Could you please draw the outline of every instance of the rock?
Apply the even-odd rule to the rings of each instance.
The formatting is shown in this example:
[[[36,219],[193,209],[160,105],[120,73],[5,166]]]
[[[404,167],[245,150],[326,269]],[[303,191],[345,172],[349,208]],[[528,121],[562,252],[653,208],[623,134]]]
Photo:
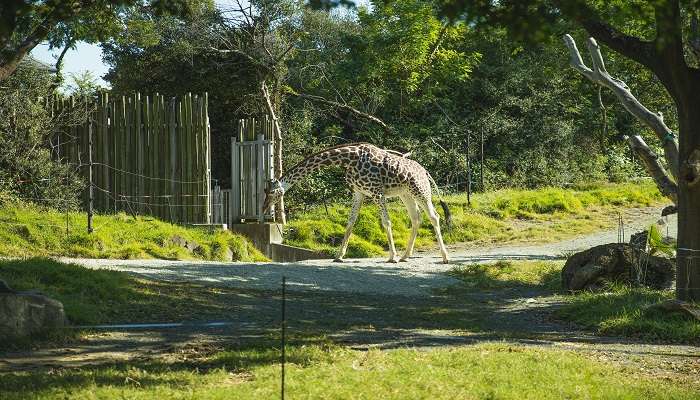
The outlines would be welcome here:
[[[637,249],[644,251],[648,250],[647,249],[648,237],[648,230],[645,230],[632,234],[630,238],[630,245]]]
[[[620,281],[631,284],[638,284],[658,289],[670,287],[675,277],[675,260],[653,256],[629,244],[621,244],[614,243],[597,246],[570,256],[562,270],[562,285],[564,289],[572,291],[587,289],[597,289],[606,281]]]
[[[178,235],[173,235],[168,241],[169,244],[181,247],[186,249],[191,252],[196,251],[200,246],[197,242],[193,241],[189,241],[186,239]]]
[[[37,293],[27,292],[6,292],[0,292],[0,340],[15,337],[28,337],[35,334],[65,327],[67,323],[62,303],[58,301]]]
[[[694,305],[686,302],[673,299],[675,300],[668,300],[664,302],[652,305],[648,308],[656,308],[671,313],[681,313],[688,317],[695,320],[700,321],[700,307]]]

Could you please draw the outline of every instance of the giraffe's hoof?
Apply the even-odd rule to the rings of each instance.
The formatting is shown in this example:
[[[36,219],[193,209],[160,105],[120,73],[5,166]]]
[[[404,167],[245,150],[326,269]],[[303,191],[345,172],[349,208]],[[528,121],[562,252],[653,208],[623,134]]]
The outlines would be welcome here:
[[[387,260],[387,263],[397,263],[397,260],[395,259],[391,259]]]
[[[344,260],[340,258],[336,258],[332,261],[338,263],[343,263],[344,261]]]
[[[449,264],[449,260],[447,259],[443,259],[443,264]]]

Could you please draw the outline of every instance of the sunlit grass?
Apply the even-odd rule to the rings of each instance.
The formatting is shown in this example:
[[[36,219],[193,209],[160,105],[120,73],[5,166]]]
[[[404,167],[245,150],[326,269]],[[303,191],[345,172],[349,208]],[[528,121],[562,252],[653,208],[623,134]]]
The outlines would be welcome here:
[[[229,254],[235,260],[251,261],[264,259],[260,252],[254,248],[250,242],[241,236],[219,229],[211,231],[207,229],[175,225],[150,217],[133,217],[122,213],[114,215],[98,215],[94,217],[95,232],[88,234],[86,217],[85,213],[69,213],[68,216],[55,210],[31,205],[16,203],[0,204],[0,256],[18,257],[39,256],[69,256],[95,258],[120,258],[124,259],[147,258],[229,260]],[[193,252],[172,242],[176,236],[199,245]]]
[[[561,274],[562,262],[542,261],[499,261],[491,264],[471,264],[456,267],[449,271],[449,275],[459,279],[469,288],[492,289],[522,287],[532,287],[551,291],[555,291],[561,288]]]
[[[446,243],[465,243],[480,244],[514,242],[543,242],[559,240],[614,226],[619,209],[663,205],[664,199],[652,182],[643,181],[638,183],[616,184],[593,184],[583,187],[569,189],[555,188],[544,188],[536,190],[503,190],[473,195],[471,205],[467,204],[466,195],[451,195],[445,197],[453,216],[453,226],[449,229],[443,225],[443,232]],[[285,240],[290,244],[332,253],[338,248],[345,231],[349,209],[348,205],[335,204],[327,207],[318,207],[294,217],[289,223]],[[386,235],[380,224],[377,207],[369,202],[362,209],[351,238],[348,251],[348,257],[364,257],[380,255],[387,249]],[[390,204],[390,214],[395,242],[399,249],[404,247],[410,233],[410,220],[404,207],[399,201]],[[416,244],[418,248],[434,247],[435,241],[432,228],[424,215],[423,222]],[[440,207],[436,205],[437,212],[442,213]]]
[[[515,344],[500,343],[428,350],[409,349],[356,351],[333,345],[289,346],[287,350],[289,363],[286,369],[286,396],[293,399],[605,399],[694,399],[700,395],[698,388],[648,377],[639,372],[594,361],[572,352],[524,347]],[[259,347],[219,353],[193,363],[142,363],[68,369],[56,369],[50,374],[38,372],[22,372],[0,375],[0,396],[4,399],[124,399],[225,399],[270,399],[279,397],[279,351],[270,347]]]

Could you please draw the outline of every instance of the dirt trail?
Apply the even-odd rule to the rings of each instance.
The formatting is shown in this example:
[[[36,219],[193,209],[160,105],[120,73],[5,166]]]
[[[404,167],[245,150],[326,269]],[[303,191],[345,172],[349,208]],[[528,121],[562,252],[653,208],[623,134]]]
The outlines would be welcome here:
[[[61,259],[67,262],[77,263],[88,267],[123,271],[153,279],[169,281],[184,281],[246,289],[277,290],[284,275],[291,291],[323,291],[410,296],[431,296],[433,290],[453,285],[458,281],[443,274],[458,264],[514,259],[531,260],[562,259],[567,252],[586,249],[599,244],[617,242],[618,230],[609,230],[559,242],[543,244],[518,244],[473,248],[465,248],[458,245],[450,249],[451,264],[441,264],[441,257],[434,252],[420,253],[408,262],[391,264],[385,262],[385,258],[353,259],[340,263],[335,263],[330,260],[314,260],[296,263],[231,263],[192,261],[76,259]],[[658,208],[633,209],[627,214],[626,242],[632,233],[639,231],[657,219]],[[675,218],[669,218],[669,233],[675,236]]]
[[[524,288],[489,291],[462,292],[458,295],[449,295],[449,288],[459,282],[443,274],[456,264],[512,259],[558,259],[566,252],[617,241],[617,229],[550,244],[494,246],[487,248],[451,248],[452,265],[441,265],[439,256],[431,253],[420,255],[406,263],[388,264],[382,259],[351,260],[340,265],[326,260],[297,263],[263,263],[259,264],[165,261],[161,260],[103,260],[65,259],[93,268],[108,268],[158,280],[195,282],[221,287],[220,304],[225,325],[212,327],[192,325],[171,329],[160,328],[138,329],[106,329],[90,335],[82,342],[68,347],[0,355],[0,371],[81,365],[122,360],[185,359],[226,347],[241,346],[277,335],[279,319],[279,286],[283,275],[289,281],[288,311],[290,332],[306,337],[325,336],[358,348],[376,347],[389,348],[410,346],[423,347],[466,344],[492,340],[507,340],[514,343],[572,349],[624,364],[639,362],[647,368],[656,368],[663,373],[668,370],[700,371],[700,347],[683,345],[639,343],[625,339],[600,337],[552,319],[551,315],[560,300],[536,288]],[[637,222],[627,224],[626,236],[655,220],[656,209],[638,209],[633,216]],[[669,224],[674,227],[676,219],[669,219]]]

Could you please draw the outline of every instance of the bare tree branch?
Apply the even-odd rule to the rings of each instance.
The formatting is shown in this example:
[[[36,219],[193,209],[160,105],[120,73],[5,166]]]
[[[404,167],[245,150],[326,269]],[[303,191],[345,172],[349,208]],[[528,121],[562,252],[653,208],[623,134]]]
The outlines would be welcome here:
[[[573,38],[568,34],[563,37],[566,44],[570,51],[570,63],[572,67],[590,80],[613,91],[627,111],[633,115],[652,130],[662,142],[666,159],[672,176],[677,180],[679,175],[679,167],[678,142],[676,136],[665,123],[662,115],[653,113],[638,101],[624,82],[609,75],[605,67],[600,49],[594,38],[589,38],[587,44],[593,63],[593,69],[588,68],[583,61]]]
[[[304,99],[323,104],[336,108],[344,110],[356,116],[361,118],[372,122],[378,125],[384,129],[387,133],[391,133],[391,128],[379,118],[375,116],[361,111],[351,106],[346,104],[342,104],[334,101],[328,100],[320,96],[296,93],[291,93],[293,96]]]
[[[672,181],[668,174],[661,164],[656,153],[650,149],[641,136],[637,135],[633,135],[628,137],[625,137],[633,151],[637,154],[644,164],[647,170],[654,180],[662,194],[672,200],[674,204],[678,205],[678,189],[676,183]]]

